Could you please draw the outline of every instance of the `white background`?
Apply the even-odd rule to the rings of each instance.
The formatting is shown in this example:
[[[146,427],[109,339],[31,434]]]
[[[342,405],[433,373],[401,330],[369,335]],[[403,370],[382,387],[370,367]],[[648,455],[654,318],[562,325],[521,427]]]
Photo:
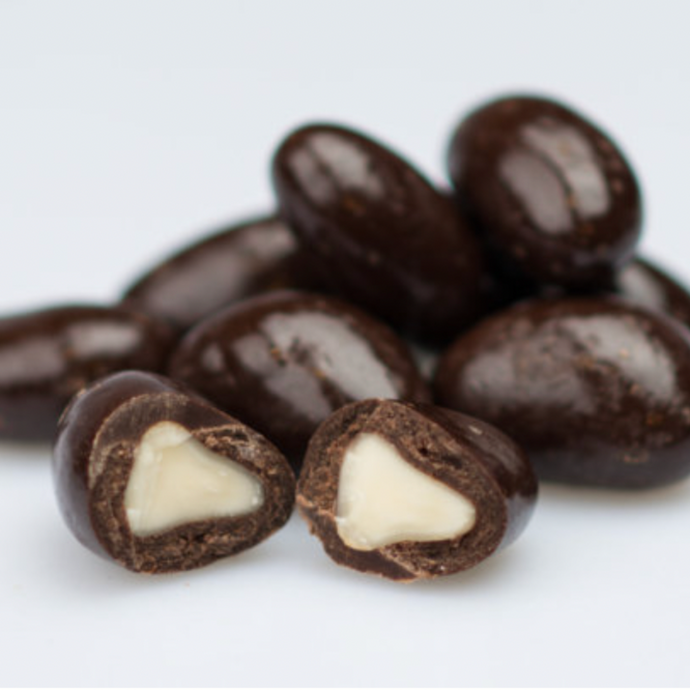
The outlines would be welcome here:
[[[502,91],[544,91],[570,100],[613,132],[638,169],[647,194],[644,250],[690,280],[690,173],[690,3],[613,1],[490,2],[282,1],[270,2],[43,2],[0,0],[0,307],[4,312],[68,300],[109,300],[157,256],[217,224],[272,207],[268,160],[280,136],[296,124],[316,118],[355,124],[395,145],[438,181],[444,178],[443,152],[449,131],[464,109]],[[402,587],[333,566],[296,517],[281,534],[254,550],[201,571],[158,579],[127,573],[83,550],[60,522],[53,495],[46,450],[0,445],[0,684],[444,685],[690,685],[690,483],[640,495],[546,487],[532,525],[515,547],[466,574],[431,583]]]

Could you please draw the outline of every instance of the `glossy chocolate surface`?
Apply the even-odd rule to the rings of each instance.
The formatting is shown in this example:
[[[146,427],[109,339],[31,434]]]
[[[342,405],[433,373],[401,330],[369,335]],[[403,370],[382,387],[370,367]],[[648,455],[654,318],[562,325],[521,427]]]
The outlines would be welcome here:
[[[296,241],[283,222],[275,217],[270,216],[230,227],[185,248],[163,261],[137,280],[125,293],[122,301],[125,306],[162,318],[180,330],[186,330],[216,311],[240,300],[269,290],[307,286],[308,269],[298,255]]]
[[[442,357],[436,376],[435,389],[437,403],[484,419],[514,438],[526,451],[541,478],[562,482],[624,488],[646,488],[674,482],[690,473],[690,333],[674,320],[612,296],[530,301],[493,316],[457,340]]]
[[[53,471],[59,507],[66,523],[77,539],[93,552],[137,572],[162,573],[196,568],[255,545],[283,525],[290,516],[294,500],[295,478],[284,457],[265,438],[175,383],[160,376],[128,370],[99,380],[72,401],[61,420],[54,449]],[[198,441],[217,454],[233,460],[260,480],[264,493],[264,503],[257,511],[239,516],[194,521],[144,537],[134,535],[129,526],[124,505],[124,496],[134,461],[134,452],[146,431],[163,420],[182,425]]]
[[[577,113],[555,102],[539,98],[513,97],[497,100],[476,110],[460,123],[450,143],[448,158],[449,170],[459,201],[480,226],[483,237],[508,270],[540,283],[585,287],[605,284],[615,270],[623,266],[632,256],[640,232],[641,214],[640,191],[632,170],[619,150],[606,135]]]
[[[331,413],[347,403],[372,396],[421,400],[429,400],[429,393],[406,347],[392,331],[360,310],[336,299],[313,294],[284,291],[253,298],[228,309],[200,324],[183,339],[171,359],[170,376],[185,383],[225,410],[266,435],[298,467],[309,439],[316,427]]]
[[[536,477],[523,451],[500,431],[482,421],[451,411],[429,405],[395,401],[367,400],[349,405],[336,412],[321,425],[310,442],[302,473],[298,484],[297,505],[302,515],[322,542],[327,553],[339,564],[396,580],[405,581],[449,575],[472,567],[515,540],[524,529],[533,511],[537,495]],[[350,548],[339,536],[335,514],[342,463],[348,447],[358,434],[375,434],[394,446],[400,455],[417,470],[437,480],[470,500],[476,509],[476,521],[472,530],[458,538],[435,541],[401,541],[367,551]]]
[[[282,143],[274,158],[273,177],[282,215],[297,235],[304,249],[313,255],[315,268],[321,271],[323,281],[338,293],[402,329],[424,339],[451,337],[480,311],[478,300],[482,271],[482,261],[477,241],[451,202],[404,160],[372,140],[352,130],[329,125],[313,125],[297,130]]]
[[[165,368],[167,356],[173,344],[173,335],[167,325],[153,318],[114,308],[91,306],[64,306],[0,319],[0,438],[37,441],[51,441],[54,437],[59,417],[71,397],[87,384],[107,374],[124,369],[135,368],[160,372]]]
[[[679,321],[690,327],[690,294],[685,286],[662,269],[646,259],[637,258],[618,273],[614,281],[614,290],[620,295],[650,309],[659,311],[672,316]]]

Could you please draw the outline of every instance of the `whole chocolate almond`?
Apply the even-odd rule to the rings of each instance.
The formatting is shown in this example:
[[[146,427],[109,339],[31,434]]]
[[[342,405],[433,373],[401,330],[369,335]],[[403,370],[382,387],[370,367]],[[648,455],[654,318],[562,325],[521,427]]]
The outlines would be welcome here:
[[[307,287],[309,270],[299,255],[296,240],[281,220],[271,215],[226,228],[181,250],[152,268],[125,291],[122,304],[165,320],[178,329],[184,331],[218,310],[248,297],[273,289]]]
[[[580,287],[594,287],[606,284],[614,272],[631,259],[639,236],[642,210],[640,190],[630,165],[610,138],[580,114],[555,101],[534,97],[516,96],[496,100],[478,108],[459,124],[450,143],[448,155],[449,171],[459,202],[479,226],[486,243],[501,260],[507,271],[540,283]]]
[[[451,337],[478,314],[482,261],[477,241],[450,200],[437,190],[408,163],[377,142],[353,130],[331,125],[316,124],[296,130],[282,142],[273,160],[273,178],[281,213],[298,238],[304,250],[311,255],[324,283],[341,295],[383,318],[399,328],[427,340]]]
[[[59,417],[72,396],[89,383],[109,373],[132,368],[161,372],[165,367],[167,356],[173,344],[173,333],[166,324],[154,318],[122,309],[98,306],[60,306],[0,319],[0,438],[35,441],[51,441],[54,437]]]
[[[674,482],[690,474],[690,332],[675,320],[616,297],[533,300],[514,307],[492,317],[459,338],[442,357],[434,380],[437,403],[488,421],[516,440],[525,450],[541,478],[561,482],[623,488],[648,488]]]

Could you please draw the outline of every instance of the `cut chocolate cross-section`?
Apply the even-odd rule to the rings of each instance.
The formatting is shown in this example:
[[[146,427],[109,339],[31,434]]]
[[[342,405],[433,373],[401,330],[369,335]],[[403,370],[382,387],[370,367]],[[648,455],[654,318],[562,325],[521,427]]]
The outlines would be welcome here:
[[[446,575],[470,568],[513,541],[523,529],[532,513],[538,489],[531,466],[518,446],[493,427],[464,415],[427,404],[372,399],[348,405],[330,416],[317,431],[310,444],[298,486],[297,502],[301,513],[335,562],[355,569],[402,581]]]
[[[67,409],[61,421],[53,457],[59,505],[69,528],[84,545],[132,570],[153,573],[187,570],[245,550],[269,536],[288,520],[294,501],[294,475],[282,454],[261,435],[171,381],[158,376],[130,371],[102,379],[77,397]]]

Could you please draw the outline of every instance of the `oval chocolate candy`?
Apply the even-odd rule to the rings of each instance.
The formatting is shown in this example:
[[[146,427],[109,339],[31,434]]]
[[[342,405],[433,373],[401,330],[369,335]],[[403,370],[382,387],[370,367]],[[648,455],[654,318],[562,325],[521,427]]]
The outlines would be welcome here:
[[[59,417],[71,397],[87,384],[107,374],[130,368],[157,371],[165,369],[167,356],[173,344],[173,333],[166,324],[154,318],[122,309],[97,306],[60,306],[0,319],[0,438],[33,441],[52,441]]]
[[[294,501],[295,479],[286,459],[264,437],[169,380],[148,373],[129,371],[112,375],[94,383],[71,402],[60,422],[54,452],[54,477],[59,506],[66,523],[77,539],[95,553],[138,573],[167,573],[196,568],[247,549],[268,537],[289,519]]]
[[[690,473],[690,333],[677,321],[615,297],[532,300],[493,316],[458,339],[442,357],[434,380],[437,403],[478,417],[500,428],[524,448],[541,478],[560,482],[623,488],[653,487],[677,481]]]
[[[579,114],[559,103],[541,98],[515,96],[499,99],[477,109],[461,122],[451,140],[448,156],[449,171],[458,199],[472,218],[476,220],[487,243],[511,272],[522,275],[538,283],[583,287],[602,285],[631,258],[640,233],[641,213],[641,196],[635,176],[623,155],[609,137]]]
[[[181,250],[151,269],[126,290],[122,303],[126,307],[154,315],[167,321],[179,330],[187,330],[201,320],[222,308],[253,295],[274,289],[306,287],[308,269],[300,259],[296,241],[283,222],[276,217],[268,216],[224,229]]]
[[[309,439],[318,425],[333,411],[350,402],[372,396],[421,400],[430,400],[429,393],[405,345],[390,329],[358,309],[336,299],[313,294],[285,291],[259,296],[229,308],[201,323],[187,334],[171,357],[169,376],[185,383],[223,409],[263,433],[299,468]]]
[[[315,269],[333,290],[405,331],[427,340],[450,337],[478,314],[482,262],[477,240],[465,224],[451,201],[436,189],[405,161],[378,143],[353,130],[331,125],[310,125],[295,131],[283,141],[273,160],[273,178],[282,215],[297,235],[305,251],[312,255]]]
[[[521,449],[503,434],[485,422],[430,405],[386,400],[359,401],[337,411],[320,426],[311,440],[298,486],[297,506],[313,532],[321,540],[327,553],[340,565],[404,582],[447,575],[468,569],[514,541],[528,523],[538,494],[535,473]]]

